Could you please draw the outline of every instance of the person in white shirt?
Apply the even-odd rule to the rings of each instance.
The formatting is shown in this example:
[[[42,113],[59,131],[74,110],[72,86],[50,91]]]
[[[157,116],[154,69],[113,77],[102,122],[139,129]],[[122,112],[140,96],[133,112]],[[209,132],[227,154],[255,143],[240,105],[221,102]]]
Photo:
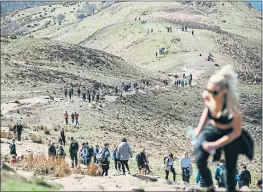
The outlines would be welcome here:
[[[180,161],[182,173],[182,177],[183,181],[188,182],[189,184],[190,176],[191,176],[193,171],[192,170],[192,162],[190,158],[188,156],[188,152],[185,152],[183,157],[180,158]]]

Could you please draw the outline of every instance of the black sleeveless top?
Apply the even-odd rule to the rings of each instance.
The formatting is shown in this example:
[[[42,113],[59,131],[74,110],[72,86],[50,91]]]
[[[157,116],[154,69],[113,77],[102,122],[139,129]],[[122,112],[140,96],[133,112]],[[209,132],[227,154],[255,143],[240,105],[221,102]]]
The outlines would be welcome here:
[[[227,110],[226,106],[226,102],[225,101],[222,109],[222,113],[219,118],[213,117],[209,108],[208,109],[208,115],[209,119],[213,119],[216,123],[223,124],[228,124],[232,122],[233,118],[233,116],[231,116]]]

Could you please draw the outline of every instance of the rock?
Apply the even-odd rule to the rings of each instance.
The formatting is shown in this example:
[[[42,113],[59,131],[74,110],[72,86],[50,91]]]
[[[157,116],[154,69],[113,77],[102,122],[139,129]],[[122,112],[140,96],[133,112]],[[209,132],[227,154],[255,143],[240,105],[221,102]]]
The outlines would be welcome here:
[[[155,182],[159,180],[156,178],[156,177],[148,175],[145,175],[135,174],[131,176],[136,177],[142,180]]]
[[[77,180],[82,179],[86,176],[78,174],[73,174],[72,177]]]

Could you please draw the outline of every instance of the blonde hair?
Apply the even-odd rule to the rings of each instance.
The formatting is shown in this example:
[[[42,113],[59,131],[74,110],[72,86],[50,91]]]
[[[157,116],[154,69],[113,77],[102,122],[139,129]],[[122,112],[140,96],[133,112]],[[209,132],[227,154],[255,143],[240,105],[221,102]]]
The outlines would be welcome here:
[[[141,153],[144,153],[145,152],[145,148],[141,148]]]
[[[222,88],[226,88],[228,91],[226,95],[226,107],[229,113],[229,114],[233,115],[233,113],[238,112],[239,112],[238,108],[238,94],[236,90],[237,80],[238,82],[238,77],[237,73],[235,73],[231,65],[227,65],[223,67],[222,66],[221,70],[210,77],[209,82],[215,83],[217,85]]]

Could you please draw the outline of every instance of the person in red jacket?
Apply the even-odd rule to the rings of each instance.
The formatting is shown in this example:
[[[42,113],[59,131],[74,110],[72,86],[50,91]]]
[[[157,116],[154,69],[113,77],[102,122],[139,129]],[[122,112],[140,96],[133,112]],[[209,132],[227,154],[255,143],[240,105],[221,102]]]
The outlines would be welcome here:
[[[78,118],[79,118],[79,114],[75,112],[74,115],[75,122],[75,126],[79,125]]]

